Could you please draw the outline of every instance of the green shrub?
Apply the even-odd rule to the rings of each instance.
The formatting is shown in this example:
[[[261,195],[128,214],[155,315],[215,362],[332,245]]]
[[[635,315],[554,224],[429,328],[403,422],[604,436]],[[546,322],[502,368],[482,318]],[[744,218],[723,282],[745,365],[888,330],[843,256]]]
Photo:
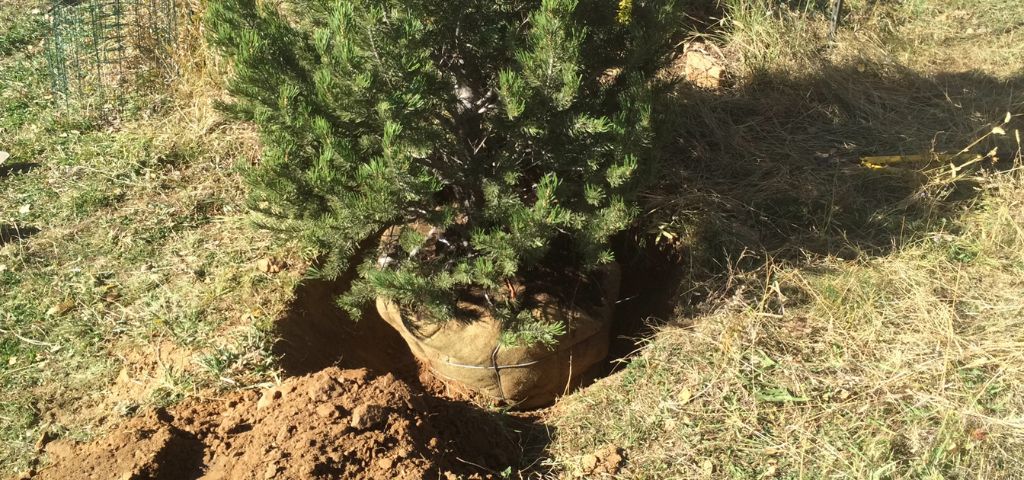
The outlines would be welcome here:
[[[214,0],[207,13],[211,40],[234,66],[226,112],[260,126],[266,148],[261,163],[249,171],[253,206],[273,229],[300,234],[326,256],[320,272],[336,277],[359,257],[359,278],[340,302],[355,312],[367,301],[381,295],[430,318],[449,318],[461,292],[483,291],[495,310],[513,323],[525,323],[515,296],[502,294],[517,278],[552,267],[580,273],[613,260],[608,238],[627,227],[636,214],[636,193],[654,169],[654,102],[664,83],[658,73],[672,45],[681,10],[673,1],[520,0],[412,1],[385,0],[299,1]],[[397,240],[374,250],[371,246],[389,227]]]

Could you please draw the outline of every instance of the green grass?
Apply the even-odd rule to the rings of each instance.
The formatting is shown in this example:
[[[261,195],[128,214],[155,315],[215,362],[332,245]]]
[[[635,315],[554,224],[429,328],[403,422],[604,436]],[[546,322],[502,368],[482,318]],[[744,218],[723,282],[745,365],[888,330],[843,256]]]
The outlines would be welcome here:
[[[985,135],[1009,113],[1024,114],[1024,71],[1021,45],[1024,7],[1017,2],[852,2],[835,43],[828,43],[826,10],[810,4],[733,0],[723,3],[725,20],[698,38],[716,43],[733,83],[720,91],[680,89],[680,176],[654,197],[649,231],[668,239],[688,271],[682,290],[709,299],[694,307],[680,299],[680,316],[661,329],[620,371],[560,403],[551,415],[555,436],[549,448],[553,467],[580,476],[585,458],[611,445],[624,448],[628,461],[621,478],[1024,478],[1024,300],[1021,266],[1024,253],[1024,176],[1020,169],[1020,118],[1011,118],[1004,135]],[[957,151],[984,136],[972,150],[982,154],[997,146],[1004,172],[970,170],[951,175],[948,166],[915,164],[875,170],[858,165],[861,156]]]
[[[44,2],[19,2],[0,5],[0,13],[8,22],[0,40],[0,149],[12,154],[4,165],[29,165],[0,177],[0,225],[34,233],[0,244],[0,477],[24,470],[35,460],[34,444],[44,430],[81,437],[97,432],[119,416],[148,404],[165,404],[207,388],[240,388],[275,378],[278,369],[271,353],[271,320],[279,314],[301,272],[296,268],[271,276],[253,266],[260,257],[289,255],[294,249],[249,225],[237,164],[252,161],[257,150],[253,134],[242,127],[223,125],[211,108],[209,82],[182,79],[190,86],[130,99],[119,117],[103,118],[64,108],[51,94],[42,44],[46,24],[42,14],[31,13]]]

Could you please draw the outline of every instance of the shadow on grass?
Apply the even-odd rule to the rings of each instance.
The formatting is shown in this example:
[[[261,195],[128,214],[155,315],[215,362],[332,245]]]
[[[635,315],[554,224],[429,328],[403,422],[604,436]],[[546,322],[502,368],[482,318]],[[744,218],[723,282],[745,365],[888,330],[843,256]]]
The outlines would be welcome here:
[[[31,162],[24,162],[22,163],[17,163],[6,165],[0,165],[0,180],[16,175],[23,175],[32,171],[40,167],[39,164]]]
[[[0,165],[0,180],[4,179],[11,176],[24,174],[32,171],[40,166],[40,163],[28,162],[21,162],[19,163],[15,163]]]
[[[20,226],[16,225],[0,224],[0,246],[26,239],[40,232],[40,228],[29,226]]]
[[[681,86],[665,112],[675,141],[660,176],[665,180],[649,193],[642,226],[621,239],[617,257],[624,263],[623,295],[617,308],[612,351],[603,373],[614,371],[658,326],[674,318],[685,322],[734,294],[734,277],[762,271],[767,262],[808,265],[828,255],[850,260],[883,255],[939,227],[950,228],[963,206],[981,191],[970,178],[938,183],[923,172],[943,164],[908,163],[897,168],[872,169],[860,165],[863,156],[956,153],[987,133],[1009,113],[1024,111],[1024,77],[1002,80],[976,72],[948,73],[927,77],[897,67],[873,65],[828,66],[803,76],[763,75],[720,93]],[[1008,167],[1021,154],[1013,131],[1024,126],[1018,117],[1005,126],[1006,136],[990,136],[969,149],[981,155],[998,148],[999,166]]]
[[[679,124],[678,161],[670,165],[677,177],[652,197],[652,209],[677,205],[676,212],[700,208],[707,214],[697,232],[706,248],[735,254],[743,249],[767,251],[780,258],[798,258],[807,253],[848,257],[884,254],[939,218],[955,214],[954,200],[970,199],[961,192],[952,199],[953,188],[923,191],[925,164],[909,164],[890,169],[870,169],[859,165],[862,156],[956,153],[1003,120],[1006,113],[1024,110],[1024,77],[1004,81],[973,72],[924,77],[906,69],[868,65],[830,66],[818,74],[796,79],[765,75],[724,94],[697,91],[681,92],[673,116]],[[1011,132],[1024,122],[1017,120],[1005,128],[1011,135],[990,137],[971,148],[972,153],[985,153],[998,146],[1005,160],[1014,157],[1018,148]]]

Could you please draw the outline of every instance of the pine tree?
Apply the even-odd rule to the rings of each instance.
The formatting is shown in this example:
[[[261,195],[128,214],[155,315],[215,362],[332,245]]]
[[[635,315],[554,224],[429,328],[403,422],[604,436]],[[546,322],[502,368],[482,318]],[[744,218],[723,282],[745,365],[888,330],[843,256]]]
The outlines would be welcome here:
[[[636,194],[655,166],[653,116],[659,85],[657,74],[671,46],[681,10],[672,0],[465,0],[456,2],[437,0],[212,0],[208,9],[209,40],[232,62],[231,101],[222,107],[237,118],[259,125],[266,150],[259,165],[248,171],[253,208],[267,219],[265,225],[301,236],[325,256],[321,274],[336,277],[354,261],[360,262],[359,278],[340,302],[356,313],[364,302],[382,294],[404,307],[435,319],[450,319],[459,293],[474,288],[504,300],[493,304],[494,312],[508,319],[510,338],[530,341],[554,338],[560,325],[533,325],[506,290],[514,279],[543,267],[557,257],[582,272],[613,260],[608,238],[626,228],[636,215]],[[377,248],[364,248],[387,231],[397,240]]]

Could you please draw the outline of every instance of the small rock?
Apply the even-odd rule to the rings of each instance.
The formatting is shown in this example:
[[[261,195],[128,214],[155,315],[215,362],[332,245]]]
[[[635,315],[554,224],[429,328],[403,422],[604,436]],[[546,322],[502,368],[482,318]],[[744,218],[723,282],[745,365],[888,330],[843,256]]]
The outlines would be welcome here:
[[[275,439],[275,443],[278,445],[283,445],[291,436],[291,432],[289,428],[285,428],[280,431],[279,432]]]
[[[348,381],[354,382],[356,385],[361,386],[367,381],[368,373],[365,369],[356,369],[352,370],[346,370],[342,371],[338,378],[335,379],[338,383],[343,384]]]
[[[338,410],[336,406],[329,404],[322,404],[315,409],[316,414],[322,417],[327,418],[331,418],[336,414]]]
[[[45,445],[43,451],[52,458],[71,457],[75,451],[75,446],[69,442],[58,440],[56,441],[51,441]]]
[[[592,454],[585,455],[581,460],[581,472],[584,477],[603,475],[615,475],[620,472],[625,463],[625,451],[619,447],[613,445],[609,445]]]
[[[326,397],[327,387],[323,385],[314,384],[307,389],[306,393],[310,400],[317,401],[326,401]]]
[[[282,397],[282,393],[279,389],[275,387],[265,392],[258,401],[256,406],[258,411],[269,406],[275,401]]]
[[[74,308],[75,304],[73,300],[69,299],[65,299],[65,300],[51,307],[46,311],[45,316],[59,316],[64,314],[68,312]]]
[[[377,405],[361,405],[353,409],[350,422],[351,426],[357,429],[362,430],[370,428],[378,424],[384,420],[386,416],[386,411],[381,407]]]
[[[261,259],[256,262],[256,266],[258,270],[264,273],[279,273],[286,267],[286,263],[278,259],[271,257]]]
[[[390,470],[394,464],[394,460],[390,458],[379,458],[377,462],[378,467],[384,470]]]
[[[271,479],[275,477],[279,471],[279,467],[276,463],[272,463],[267,466],[263,478],[266,479]]]
[[[236,435],[251,429],[251,425],[248,424],[237,418],[233,418],[221,425],[219,429],[219,433],[224,436]]]
[[[36,442],[34,447],[36,452],[42,452],[48,443],[50,443],[53,439],[52,433],[45,429],[40,435]]]
[[[617,449],[613,452],[608,454],[605,458],[605,467],[608,473],[613,475],[619,473],[624,463],[624,458],[622,457],[622,453],[620,449]]]

